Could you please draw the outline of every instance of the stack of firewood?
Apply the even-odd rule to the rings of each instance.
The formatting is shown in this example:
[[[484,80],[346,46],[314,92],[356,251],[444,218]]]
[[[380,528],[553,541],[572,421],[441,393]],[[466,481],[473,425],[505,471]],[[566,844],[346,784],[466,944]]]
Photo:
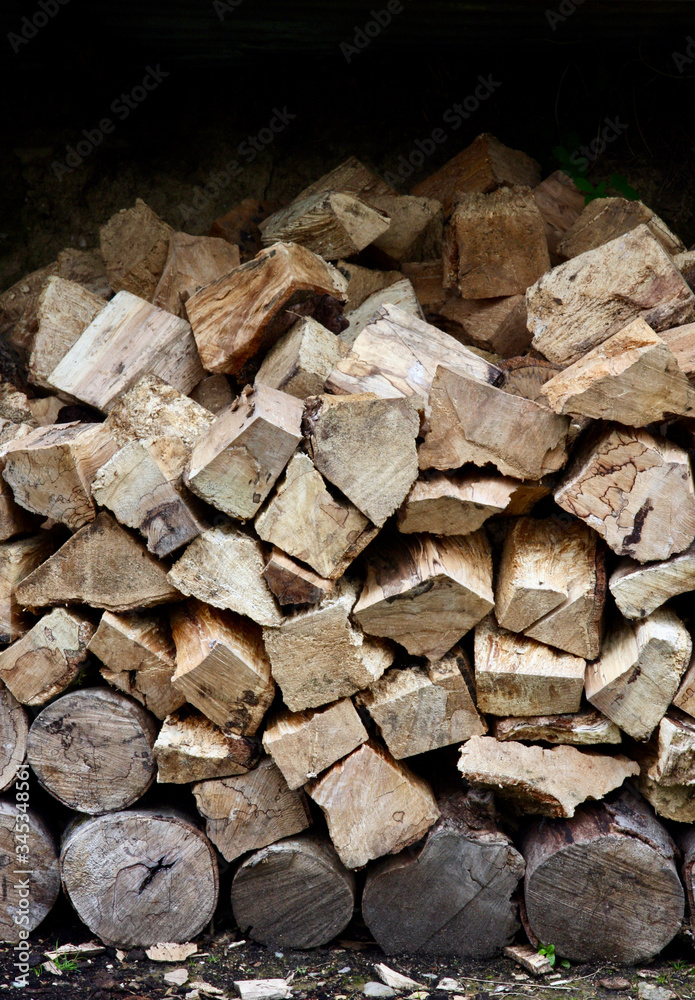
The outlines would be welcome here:
[[[0,787],[0,852],[13,859],[23,823],[31,870],[30,931],[50,912],[62,885],[81,920],[104,941],[127,947],[188,940],[209,923],[218,902],[218,854],[235,867],[230,902],[243,935],[299,949],[323,944],[345,929],[359,903],[365,924],[384,950],[487,957],[512,942],[522,921],[532,944],[545,941],[569,959],[642,960],[660,951],[680,930],[695,881],[695,702],[687,594],[695,591],[695,492],[689,454],[695,444],[695,255],[640,201],[585,198],[562,172],[542,180],[536,162],[485,134],[406,196],[351,158],[283,206],[246,200],[216,222],[209,238],[175,232],[140,200],[102,227],[100,251],[68,251],[0,296],[0,637]],[[8,880],[0,904],[2,941],[18,940],[19,889]],[[15,791],[15,776],[29,763],[30,804]]]

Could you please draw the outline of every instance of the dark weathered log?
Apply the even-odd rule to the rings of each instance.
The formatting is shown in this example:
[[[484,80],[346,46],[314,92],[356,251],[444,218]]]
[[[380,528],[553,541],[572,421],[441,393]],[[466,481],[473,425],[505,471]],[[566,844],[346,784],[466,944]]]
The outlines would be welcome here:
[[[690,927],[695,930],[695,829],[691,828],[684,833],[679,842],[682,858],[682,875],[685,886]]]
[[[12,785],[19,770],[26,757],[27,740],[31,719],[27,710],[20,704],[6,687],[0,686],[0,791],[5,791]]]
[[[57,849],[53,837],[41,818],[31,810],[24,811],[9,802],[0,802],[0,858],[4,861],[0,892],[0,942],[13,944],[20,941],[20,930],[32,932],[51,910],[58,896],[60,889]],[[16,860],[20,856],[27,859],[26,866]]]

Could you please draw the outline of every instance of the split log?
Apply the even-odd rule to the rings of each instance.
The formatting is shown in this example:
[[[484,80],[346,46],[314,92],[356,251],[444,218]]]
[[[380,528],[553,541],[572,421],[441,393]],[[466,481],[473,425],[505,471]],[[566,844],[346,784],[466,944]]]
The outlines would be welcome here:
[[[11,486],[16,501],[29,510],[65,524],[74,531],[93,521],[96,515],[96,508],[91,492],[91,483],[97,471],[114,453],[116,445],[104,425],[73,422],[37,428],[3,448],[4,461],[3,478]]]
[[[682,274],[691,289],[695,283],[695,252],[692,250],[685,250],[687,251],[678,253],[673,256],[674,263]]]
[[[688,323],[662,331],[659,335],[666,344],[675,358],[679,368],[691,380],[695,372],[695,323]]]
[[[695,490],[687,452],[663,438],[656,438],[644,430],[609,426],[589,438],[579,451],[554,493],[556,503],[570,513],[582,519],[601,536],[618,555],[630,556],[641,563],[665,559],[686,549],[695,539]]]
[[[41,534],[11,541],[6,541],[0,544],[0,643],[4,644],[13,642],[25,633],[30,626],[30,617],[25,613],[23,601],[18,600],[15,592],[18,585],[56,551],[58,543],[55,533],[43,532]]]
[[[695,404],[695,392],[668,346],[641,318],[637,318],[625,328],[607,339],[545,383],[542,393],[543,400],[557,413],[574,413],[595,419],[614,421],[633,427],[643,427],[662,420],[668,415],[689,413]]]
[[[185,464],[185,455],[191,450],[196,439],[210,427],[214,420],[213,414],[157,376],[147,375],[136,381],[130,389],[118,397],[110,409],[105,425],[120,446],[134,440],[147,440],[171,439],[180,442],[183,456],[181,464]]]
[[[192,786],[198,810],[205,820],[207,835],[227,861],[232,861],[246,852],[264,847],[284,838],[300,833],[311,825],[311,818],[304,793],[300,790],[290,791],[281,773],[271,759],[267,758],[247,774],[200,782]]]
[[[620,561],[611,575],[608,585],[619,609],[624,616],[631,619],[644,618],[674,596],[695,590],[695,548],[692,544],[689,548],[665,561],[642,565],[629,557]]]
[[[246,198],[212,223],[209,236],[221,238],[239,247],[241,259],[244,263],[257,255],[261,248],[261,235],[259,226],[262,221],[282,206],[280,202],[272,200],[260,200],[252,198]]]
[[[16,503],[11,488],[0,476],[0,544],[19,534],[31,531],[36,522],[30,513]],[[2,459],[0,459],[0,470],[2,466]]]
[[[611,744],[620,744],[622,739],[619,727],[595,709],[581,709],[577,714],[539,716],[522,718],[498,718],[494,722],[492,735],[499,741],[518,741],[534,743],[566,744],[577,746]]]
[[[40,706],[60,694],[76,681],[83,671],[88,654],[87,646],[95,631],[95,627],[89,617],[81,612],[58,608],[44,616],[27,632],[19,639],[0,653],[0,679],[22,705]]]
[[[308,793],[324,812],[332,842],[344,865],[352,869],[362,867],[369,861],[387,854],[394,854],[417,842],[440,816],[433,793],[426,781],[395,760],[382,748],[370,741],[354,751],[345,759],[337,763],[321,778],[307,786]]]
[[[379,176],[370,170],[355,157],[351,156],[303,190],[301,196],[307,196],[326,191],[337,191],[357,197],[371,205],[377,204],[381,197],[397,194],[394,188]]]
[[[545,224],[549,252],[553,261],[557,256],[558,245],[566,233],[576,221],[585,207],[585,196],[563,170],[557,170],[533,188],[532,194]]]
[[[247,386],[235,402],[218,416],[208,430],[199,437],[192,451],[189,465],[184,476],[185,483],[195,494],[216,508],[240,520],[252,518],[268,495],[302,438],[301,424],[303,408],[301,400],[260,383],[253,387]]]
[[[405,758],[464,741],[472,737],[487,732],[487,725],[477,710],[474,698],[472,672],[464,650],[457,646],[446,656],[423,667],[413,666],[402,669],[391,668],[366,691],[357,696],[357,704],[365,708],[379,728],[382,737],[394,759]]]
[[[539,940],[553,942],[557,955],[579,962],[606,962],[626,964],[649,961],[670,942],[679,930],[684,910],[683,890],[675,866],[676,849],[671,837],[636,794],[625,791],[614,802],[584,807],[573,819],[533,823],[525,836],[522,851],[526,860],[525,905],[529,925]]]
[[[347,287],[344,296],[346,300],[345,309],[346,313],[351,313],[360,308],[366,300],[374,294],[387,288],[403,280],[403,274],[398,270],[383,270],[368,268],[343,260],[336,261],[336,266],[347,281]]]
[[[161,942],[187,942],[199,934],[213,917],[218,899],[218,869],[214,850],[206,837],[185,817],[169,810],[138,809],[91,818],[69,829],[63,842],[60,858],[61,878],[67,894],[81,921],[105,944],[127,948],[146,948]]]
[[[397,528],[403,533],[426,532],[437,535],[465,535],[477,530],[491,516],[502,513],[508,505],[518,486],[518,480],[479,473],[469,473],[461,475],[448,476],[441,474],[435,474],[414,484],[398,512]]]
[[[505,517],[522,516],[530,514],[539,501],[551,494],[552,488],[556,481],[556,477],[549,475],[536,482],[517,482],[516,488],[505,511]]]
[[[371,295],[355,310],[347,312],[344,317],[349,325],[339,335],[339,343],[345,348],[342,353],[343,357],[347,353],[347,349],[352,348],[356,339],[372,321],[376,313],[385,305],[391,305],[402,311],[419,319],[424,320],[423,314],[411,283],[406,277],[375,292]],[[340,358],[336,358],[332,368],[337,364]]]
[[[380,211],[385,212],[390,222],[389,227],[374,239],[366,254],[383,267],[398,267],[405,261],[423,261],[438,257],[441,253],[444,221],[442,206],[438,200],[410,195],[381,195],[372,202]]]
[[[442,656],[491,610],[493,604],[491,552],[486,536],[480,531],[468,535],[436,538],[428,535],[402,536],[384,543],[370,556],[365,584],[353,614],[366,633],[388,637],[402,644],[411,655],[423,655],[435,660]]]
[[[177,667],[172,679],[173,687],[217,725],[240,735],[254,735],[274,698],[275,686],[270,674],[270,662],[263,646],[261,629],[257,624],[229,611],[221,611],[199,601],[192,601],[174,608],[171,618],[172,633],[176,649]]]
[[[37,312],[38,300],[49,278],[58,273],[58,264],[54,262],[26,275],[0,295],[0,336],[9,343],[23,359],[30,351],[38,324]]]
[[[172,677],[176,668],[176,652],[168,622],[162,615],[155,613],[137,613],[115,614],[105,610],[88,650],[103,663],[100,673],[108,683],[134,698],[161,720],[183,705],[185,698],[172,685]]]
[[[144,546],[106,512],[101,512],[92,523],[80,529],[59,549],[19,583],[15,589],[16,598],[24,607],[37,608],[58,604],[82,603],[116,612],[128,611],[150,607],[179,599],[180,593],[167,579],[167,567],[147,551]]]
[[[60,252],[57,259],[58,269],[57,273],[60,277],[80,284],[90,292],[106,300],[112,297],[113,289],[109,283],[104,259],[100,249],[82,250],[69,248]]]
[[[278,243],[261,251],[255,258],[190,297],[186,306],[203,364],[208,371],[239,375],[256,355],[272,346],[300,315],[314,315],[319,321],[326,310],[335,315],[338,329],[339,306],[343,299],[346,282],[340,272],[307,249],[298,245]]]
[[[0,855],[12,869],[3,874],[0,907],[0,941],[7,944],[20,944],[20,932],[31,932],[40,924],[52,909],[60,893],[60,880],[57,847],[52,835],[40,816],[32,810],[7,802],[0,802]],[[26,858],[26,875],[19,861],[17,857]],[[29,943],[24,938],[21,950],[29,950]],[[26,849],[26,853],[20,853],[19,848]]]
[[[222,374],[212,374],[204,377],[192,391],[189,395],[191,399],[215,415],[217,415],[234,401],[234,395],[226,376]]]
[[[589,250],[595,249],[633,230],[639,225],[644,224],[665,250],[672,256],[685,250],[681,241],[654,212],[640,201],[618,197],[594,198],[586,205],[580,215],[565,234],[557,249],[558,256],[566,260],[577,256]]]
[[[105,299],[93,294],[81,285],[53,275],[48,280],[38,300],[37,307],[37,326],[28,363],[30,382],[45,389],[51,388],[48,378],[59,363],[106,304]]]
[[[153,305],[186,319],[185,305],[189,298],[203,287],[232,271],[240,264],[239,248],[222,239],[202,236],[193,236],[183,232],[173,232],[170,238],[167,259],[152,298]]]
[[[299,713],[291,713],[284,709],[269,721],[263,736],[263,746],[281,772],[291,790],[298,789],[337,761],[346,756],[368,739],[368,735],[351,701],[345,698],[324,707]]]
[[[404,953],[455,956],[462,959],[491,958],[512,941],[519,926],[517,904],[513,897],[525,868],[523,858],[497,824],[492,809],[473,792],[439,797],[437,804],[442,816],[429,832],[423,846],[414,852],[410,850],[372,865],[368,871],[362,902],[363,917],[371,934],[386,954]]]
[[[495,385],[501,377],[499,369],[456,341],[453,337],[391,305],[386,305],[381,308],[356,339],[349,354],[339,362],[326,381],[326,390],[331,393],[348,394],[373,392],[382,397],[418,396],[427,401],[439,364],[446,364],[453,370]]]
[[[695,836],[693,830],[684,832],[679,844],[682,858],[682,875],[685,886],[689,920],[691,930],[695,930]]]
[[[267,353],[256,376],[255,383],[260,383],[300,399],[321,393],[326,379],[333,369],[341,356],[341,340],[310,316],[297,321],[288,331]]]
[[[552,649],[533,640],[498,627],[492,614],[478,624],[475,631],[475,678],[478,708],[483,712],[499,716],[534,716],[552,713],[574,713],[579,710],[583,691],[586,662],[582,658]]]
[[[438,365],[429,396],[429,421],[419,453],[420,468],[455,469],[469,462],[481,466],[492,464],[504,475],[536,480],[561,468],[567,459],[566,444],[570,418],[554,414],[549,408],[531,400],[525,399],[483,382],[448,365]]]
[[[356,894],[354,874],[345,869],[329,841],[314,835],[300,835],[268,846],[250,856],[239,867],[233,879],[231,897],[235,922],[243,935],[261,943],[296,949],[308,949],[325,945],[343,931],[352,918]]]
[[[495,298],[464,299],[456,292],[449,292],[434,314],[435,322],[464,344],[470,344],[480,349],[506,358],[518,356],[530,346],[532,336],[527,327],[527,315],[525,297],[521,294]]]
[[[551,268],[543,219],[528,187],[502,187],[489,194],[463,193],[458,195],[447,232],[443,253],[444,268],[443,280],[445,288],[456,288],[463,298],[482,299],[521,294]]]
[[[191,706],[186,705],[165,719],[153,747],[157,765],[157,782],[180,784],[244,774],[258,763],[261,745],[254,739],[236,734],[218,727]]]
[[[542,276],[527,292],[528,326],[534,332],[533,347],[551,361],[563,365],[570,364],[639,317],[657,332],[691,321],[695,314],[695,297],[671,259],[646,226],[641,225],[632,231],[594,250],[588,251]]]
[[[31,718],[26,708],[22,706],[4,685],[0,689],[0,791],[4,792],[13,785],[26,757],[27,741]]]
[[[30,411],[38,426],[43,427],[49,426],[60,422],[59,419],[60,412],[66,405],[63,400],[56,396],[48,396],[46,397],[38,397],[27,401]]]
[[[650,766],[653,762],[653,758],[648,755],[639,760],[641,770],[639,784],[639,790],[644,798],[652,807],[658,816],[673,822],[691,824],[695,822],[695,797],[692,786],[675,784],[664,784],[650,777],[649,770]]]
[[[183,393],[190,391],[204,375],[189,324],[184,320],[154,306],[127,291],[119,293],[102,309],[46,380],[49,386],[97,409],[107,411],[118,395],[130,388],[142,375],[156,375]]]
[[[283,620],[283,615],[263,576],[265,557],[260,542],[231,525],[206,530],[192,542],[171,569],[168,578],[172,587],[189,597],[194,597],[215,607],[234,611],[262,625],[279,625]]]
[[[673,785],[690,786],[695,785],[695,722],[684,714],[672,709],[669,715],[663,717],[659,725],[656,756],[648,772],[650,778],[662,785]]]
[[[572,817],[580,804],[589,799],[600,799],[623,784],[626,778],[639,774],[639,766],[622,755],[608,756],[581,751],[572,746],[559,745],[551,749],[510,741],[501,743],[491,736],[474,737],[462,746],[458,767],[465,780],[475,787],[491,790],[517,811],[552,817]]]
[[[605,640],[600,658],[587,666],[586,693],[588,700],[634,739],[647,740],[660,721],[677,692],[682,677],[690,661],[692,642],[688,631],[674,612],[667,608],[659,608],[645,619],[635,622],[621,621],[614,623]]]
[[[270,589],[281,606],[318,603],[331,593],[334,585],[333,581],[319,576],[311,570],[295,561],[278,549],[274,548],[263,571],[263,575]]]
[[[264,639],[274,679],[281,688],[284,702],[293,713],[321,706],[351,695],[375,682],[393,662],[394,651],[390,644],[364,635],[350,617],[357,599],[357,585],[343,579],[325,600],[319,604],[291,615],[278,627],[264,629]]]
[[[333,580],[341,576],[352,562],[375,537],[378,530],[350,501],[329,492],[323,478],[307,455],[298,452],[292,458],[274,494],[255,522],[256,531],[261,538],[309,565],[321,576]]]
[[[14,384],[5,380],[0,373],[0,418],[3,422],[3,427],[7,429],[6,434],[11,432],[11,425],[23,425],[22,430],[26,427],[26,432],[38,426],[30,405],[30,401],[25,392],[18,389]],[[16,427],[17,433],[21,432],[20,427]]]
[[[40,783],[56,799],[76,811],[95,815],[128,807],[142,797],[154,780],[156,770],[153,747],[157,732],[155,720],[138,704],[120,693],[103,688],[91,688],[66,694],[45,707],[34,720],[28,736],[27,758]]]
[[[166,262],[173,229],[156,215],[143,200],[137,199],[133,208],[120,210],[100,229],[100,246],[110,284],[115,292],[124,290],[147,300],[151,300]]]
[[[676,694],[673,699],[673,704],[678,708],[690,715],[691,717],[695,717],[695,664],[692,660],[682,679],[681,683]]]
[[[260,223],[262,242],[265,247],[281,242],[299,244],[328,261],[355,255],[372,243],[390,227],[390,217],[383,212],[378,211],[351,195],[332,190],[301,196]]]

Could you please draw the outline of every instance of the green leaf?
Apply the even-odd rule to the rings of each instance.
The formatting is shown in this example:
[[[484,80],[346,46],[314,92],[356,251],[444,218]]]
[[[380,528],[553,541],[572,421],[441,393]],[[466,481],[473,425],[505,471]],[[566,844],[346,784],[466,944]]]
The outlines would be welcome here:
[[[610,184],[626,198],[632,200],[639,200],[639,193],[634,189],[622,175],[616,174],[612,174],[610,177]]]
[[[560,963],[562,968],[569,969],[571,966],[569,961],[565,959]]]
[[[595,197],[595,189],[593,184],[588,180],[580,175],[574,179],[575,184],[579,190],[590,194]]]

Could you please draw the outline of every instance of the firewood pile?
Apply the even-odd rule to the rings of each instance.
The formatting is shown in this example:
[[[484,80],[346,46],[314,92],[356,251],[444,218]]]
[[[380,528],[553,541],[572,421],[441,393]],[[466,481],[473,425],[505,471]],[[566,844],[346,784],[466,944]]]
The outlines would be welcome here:
[[[690,629],[695,588],[695,496],[690,455],[695,445],[695,254],[641,201],[585,198],[563,172],[544,179],[532,158],[486,134],[404,196],[352,157],[283,206],[247,199],[216,222],[209,237],[175,232],[141,200],[102,227],[100,251],[69,251],[0,295],[0,680],[0,849],[8,864],[28,866],[29,898],[7,878],[0,906],[1,940],[13,943],[47,917],[62,887],[81,920],[104,942],[127,947],[187,941],[210,923],[219,899],[219,857],[232,866],[231,903],[240,932],[260,942],[309,949],[341,935],[356,910],[383,951],[491,957],[524,933],[570,960],[642,961],[656,954],[687,926],[695,895],[695,680]]]

